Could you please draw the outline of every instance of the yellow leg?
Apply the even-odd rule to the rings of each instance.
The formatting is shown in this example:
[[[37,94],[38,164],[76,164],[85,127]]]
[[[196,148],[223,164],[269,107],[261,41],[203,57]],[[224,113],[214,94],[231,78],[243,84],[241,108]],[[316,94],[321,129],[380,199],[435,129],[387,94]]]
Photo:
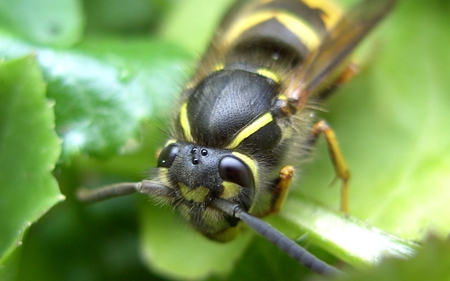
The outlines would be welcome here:
[[[280,170],[279,177],[279,181],[274,190],[272,200],[272,207],[270,211],[270,213],[278,213],[281,208],[282,207],[287,196],[291,181],[292,178],[294,174],[294,168],[291,166],[285,166]]]
[[[322,120],[316,123],[313,127],[311,134],[311,138],[313,143],[321,133],[325,135],[331,160],[337,176],[342,180],[341,195],[341,204],[340,208],[343,213],[348,213],[348,182],[350,175],[346,162],[340,149],[334,131],[330,128],[326,122]]]
[[[272,190],[270,206],[268,210],[262,212],[254,215],[258,217],[264,217],[269,215],[278,213],[281,208],[282,207],[287,196],[291,181],[294,174],[294,168],[291,166],[285,166],[280,170],[278,178],[274,180],[274,186]]]

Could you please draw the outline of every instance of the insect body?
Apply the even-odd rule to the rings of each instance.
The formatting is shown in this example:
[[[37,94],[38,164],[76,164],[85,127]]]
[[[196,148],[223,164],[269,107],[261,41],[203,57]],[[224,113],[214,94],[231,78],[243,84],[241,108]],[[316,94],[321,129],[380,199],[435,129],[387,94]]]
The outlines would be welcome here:
[[[84,201],[96,201],[135,192],[144,193],[161,202],[173,205],[194,228],[209,238],[220,241],[228,241],[236,236],[243,221],[301,262],[318,273],[330,273],[336,270],[315,258],[290,240],[258,218],[278,211],[282,205],[293,174],[292,165],[308,153],[312,145],[322,132],[326,136],[336,173],[343,181],[342,211],[346,211],[346,193],[349,174],[333,133],[324,122],[314,120],[314,104],[321,101],[331,90],[346,79],[351,65],[346,58],[360,40],[389,10],[394,1],[388,0],[365,0],[343,15],[324,1],[319,5],[312,1],[282,0],[265,1],[259,0],[247,1],[238,1],[224,19],[210,47],[200,63],[196,73],[182,93],[180,107],[174,123],[174,138],[167,141],[159,156],[156,175],[150,180],[145,180],[140,183],[123,183],[91,191],[82,190],[78,197]]]

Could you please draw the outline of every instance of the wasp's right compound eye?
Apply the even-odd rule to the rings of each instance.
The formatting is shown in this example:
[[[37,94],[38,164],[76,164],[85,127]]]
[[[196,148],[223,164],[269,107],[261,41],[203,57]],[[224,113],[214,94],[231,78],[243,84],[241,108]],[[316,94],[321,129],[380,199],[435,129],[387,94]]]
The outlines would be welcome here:
[[[220,161],[219,166],[219,172],[220,176],[223,180],[235,183],[243,187],[250,188],[254,188],[254,181],[252,172],[246,164],[240,160],[234,157],[226,156]]]
[[[178,148],[175,144],[171,144],[167,146],[161,151],[161,152],[158,159],[157,166],[159,168],[170,168],[178,152]]]

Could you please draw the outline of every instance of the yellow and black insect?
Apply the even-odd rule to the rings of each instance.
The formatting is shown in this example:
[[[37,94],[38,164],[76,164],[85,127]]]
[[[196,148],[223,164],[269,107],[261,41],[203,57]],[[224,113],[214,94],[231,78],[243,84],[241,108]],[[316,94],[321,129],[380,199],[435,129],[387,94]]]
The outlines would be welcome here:
[[[237,2],[223,20],[212,43],[199,65],[196,73],[184,89],[174,125],[174,138],[168,140],[159,155],[156,172],[151,179],[136,183],[122,183],[95,190],[81,190],[78,195],[81,201],[93,202],[136,192],[146,194],[157,201],[173,205],[197,231],[214,240],[229,241],[237,235],[242,221],[264,236],[301,263],[316,272],[325,274],[338,272],[335,268],[319,260],[259,218],[276,213],[283,203],[294,172],[292,165],[308,154],[319,135],[323,133],[326,137],[335,171],[342,180],[341,210],[347,212],[347,184],[349,173],[333,132],[324,121],[315,121],[315,107],[335,88],[344,82],[352,73],[352,66],[347,56],[361,40],[393,6],[395,0],[364,0],[343,15],[328,1],[298,0],[242,0]]]

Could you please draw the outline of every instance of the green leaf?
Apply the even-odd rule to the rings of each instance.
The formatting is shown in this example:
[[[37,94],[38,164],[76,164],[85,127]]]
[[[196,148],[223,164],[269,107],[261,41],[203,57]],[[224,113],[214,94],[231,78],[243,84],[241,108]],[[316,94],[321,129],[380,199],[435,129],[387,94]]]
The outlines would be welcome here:
[[[22,242],[22,238],[27,228],[49,210],[54,205],[65,198],[60,194],[57,182],[51,174],[60,153],[60,141],[56,135],[54,129],[53,103],[49,102],[45,96],[45,87],[40,70],[32,55],[24,58],[0,64],[0,136],[0,234],[0,264],[4,263],[6,259]]]
[[[296,173],[300,183],[294,185],[287,201],[280,214],[269,218],[269,222],[331,264],[335,264],[335,258],[330,256],[329,252],[361,270],[361,266],[378,262],[384,252],[397,248],[397,253],[412,253],[410,244],[400,238],[406,238],[421,242],[425,234],[433,228],[441,237],[448,232],[448,201],[449,150],[446,130],[450,104],[447,93],[450,89],[446,76],[450,57],[443,47],[449,44],[447,17],[448,3],[436,0],[426,2],[400,1],[392,14],[365,43],[365,57],[359,74],[339,91],[325,106],[329,113],[322,114],[335,130],[351,170],[350,193],[350,214],[356,218],[348,219],[328,210],[337,210],[339,205],[339,184],[328,187],[334,176],[324,141],[318,144],[314,160]],[[133,211],[134,197],[117,199],[90,207],[82,206],[72,200],[72,205],[66,206],[71,215],[68,221],[66,213],[58,213],[39,224],[40,232],[30,232],[29,238],[33,243],[24,245],[24,256],[20,269],[22,280],[37,280],[34,274],[38,269],[40,280],[47,280],[53,277],[57,267],[59,279],[122,280],[126,278],[140,280],[152,278],[139,262],[135,254],[137,226],[133,223],[138,215]],[[15,46],[8,51],[26,53],[36,49],[40,60],[40,54],[73,52],[78,55],[72,60],[63,60],[76,65],[78,58],[95,57],[101,68],[113,65],[117,75],[95,75],[92,80],[76,78],[57,56],[42,65],[52,91],[57,92],[57,85],[68,85],[64,91],[91,83],[105,87],[102,92],[108,94],[110,79],[100,80],[106,77],[134,77],[135,69],[126,67],[129,59],[134,63],[141,56],[150,55],[144,47],[126,51],[125,43],[116,37],[107,44],[90,39],[79,47],[69,50],[40,49],[33,45],[24,48],[1,37],[0,46]],[[181,222],[176,222],[176,215],[169,211],[168,215],[143,209],[139,214],[142,229],[140,249],[152,268],[157,268],[158,275],[171,276],[178,274],[160,269],[171,267],[170,258],[176,260],[181,253],[196,259],[204,255],[203,246],[183,237],[187,231]],[[62,170],[61,177],[73,189],[81,182],[94,186],[103,181],[108,183],[142,179],[146,168],[153,166],[152,158],[158,145],[157,134],[151,133],[148,138],[151,147],[107,161],[90,158],[86,161],[74,161],[73,167]],[[289,263],[289,258],[262,238],[258,238],[245,246],[233,272],[228,276],[230,280],[290,280],[304,277],[301,266]],[[177,36],[167,37],[177,41],[192,40],[194,49],[200,50],[207,44],[206,33],[179,23]],[[72,146],[68,158],[72,159],[75,150],[97,154],[123,147],[115,144],[117,137],[104,137],[99,133],[104,148],[88,150],[89,146]],[[213,22],[202,21],[202,6],[198,6],[190,12],[174,18],[181,22],[198,21],[213,31]],[[110,105],[96,108],[102,103],[92,103],[92,112],[105,110],[103,115],[88,115],[90,119],[96,117],[94,127],[115,117]],[[152,111],[153,117],[160,118],[158,114],[177,109],[166,105],[173,102],[164,96],[160,106],[154,106],[143,98],[141,106]],[[169,73],[161,83],[154,83],[156,92],[148,92],[149,100],[158,99],[159,88],[167,85],[172,76],[178,81],[182,69],[179,65],[173,76]],[[209,270],[198,265],[190,267],[189,276],[203,276]],[[173,56],[161,57],[161,65],[166,60],[182,64],[183,60]],[[158,245],[148,245],[151,239],[147,235],[159,236]],[[57,73],[60,68],[65,70],[54,79],[46,73]],[[60,101],[70,110],[69,98]],[[318,244],[324,251],[311,247],[312,243]],[[179,272],[182,265],[174,265],[175,272]],[[369,227],[360,221],[364,221],[377,228]],[[74,97],[85,92],[80,89]],[[175,223],[173,232],[169,222]],[[78,114],[83,108],[68,115]],[[130,130],[125,140],[135,131]],[[158,219],[167,221],[158,225]],[[53,238],[59,238],[56,246]],[[70,82],[73,76],[77,82]],[[158,251],[163,257],[156,256]]]
[[[281,228],[293,238],[299,237],[306,231],[310,242],[317,244],[356,267],[378,263],[383,257],[391,255],[405,257],[413,255],[417,246],[404,239],[419,241],[430,231],[435,230],[443,236],[448,234],[449,217],[450,181],[449,143],[443,135],[449,115],[450,100],[447,94],[450,90],[449,82],[444,75],[450,62],[448,52],[440,47],[450,43],[446,32],[445,14],[439,12],[439,1],[420,9],[418,3],[403,3],[397,6],[394,12],[368,40],[366,55],[371,57],[367,64],[362,65],[361,72],[338,92],[326,106],[330,113],[323,114],[336,131],[352,173],[350,191],[350,213],[356,218],[347,219],[326,210],[328,208],[337,210],[339,203],[339,189],[337,183],[332,189],[328,187],[334,176],[324,142],[319,143],[315,162],[305,165],[298,186],[293,188],[286,204],[278,217],[269,219],[273,224]],[[367,226],[362,220],[376,227]]]
[[[240,259],[234,266],[233,272],[227,276],[225,280],[255,280],[262,281],[285,280],[303,280],[306,275],[311,274],[310,270],[302,266],[299,266],[298,262],[293,259],[280,250],[274,245],[270,243],[264,238],[260,236],[255,236],[255,239],[252,239],[251,244],[247,247],[245,252]],[[210,281],[217,280],[224,280],[224,276],[213,276],[213,277],[206,279]]]
[[[230,0],[202,1],[203,0],[190,0],[180,2],[164,20],[161,28],[159,32],[163,39],[175,42],[199,54],[201,54],[205,50],[213,36],[215,30],[224,14],[234,1]],[[201,14],[197,14],[199,10],[201,10]]]
[[[349,272],[349,276],[342,276],[333,280],[339,280],[346,281],[357,280],[376,281],[380,280],[391,281],[415,281],[424,280],[424,276],[428,280],[450,280],[450,240],[444,241],[436,238],[432,238],[427,240],[424,246],[417,254],[417,255],[409,260],[389,258],[385,260],[378,266],[364,270],[359,272],[355,271]],[[329,280],[324,278],[314,278],[313,280]]]
[[[56,101],[55,113],[57,122],[56,130],[63,139],[63,159],[70,160],[74,155],[83,152],[99,155],[111,155],[118,152],[128,140],[136,138],[141,127],[142,121],[156,115],[162,116],[173,104],[172,99],[180,82],[170,77],[184,78],[183,72],[189,58],[184,51],[170,44],[157,41],[137,39],[125,41],[118,39],[96,39],[86,40],[75,49],[59,50],[34,46],[4,34],[0,44],[0,53],[8,57],[16,57],[31,52],[35,52],[48,82],[48,95]]]
[[[408,258],[414,255],[419,247],[419,245],[385,232],[350,216],[344,216],[340,213],[331,211],[323,206],[297,194],[294,199],[288,200],[285,205],[280,217],[288,223],[288,228],[285,233],[298,233],[306,232],[305,236],[308,242],[312,243],[321,247],[342,260],[356,267],[368,266],[380,262],[383,258],[392,256],[402,258]],[[269,220],[280,229],[287,227],[282,224],[283,220],[273,218]]]
[[[173,1],[163,0],[130,0],[126,1],[118,0],[83,0],[87,24],[86,28],[88,33],[107,33],[125,36],[129,38],[131,35],[144,34],[148,34],[148,31],[153,29],[166,14],[167,10],[177,3]]]
[[[247,231],[231,242],[225,243],[220,243],[212,241],[206,238],[199,233],[195,232],[185,223],[176,220],[176,214],[169,209],[163,209],[157,206],[147,206],[141,211],[142,229],[141,238],[143,256],[152,270],[170,279],[196,280],[203,279],[211,275],[226,276],[232,271],[236,263],[243,254],[251,240],[253,236],[251,232]]]
[[[447,65],[448,56],[440,49],[431,52],[421,58],[410,58],[414,53],[404,52],[406,47],[421,46],[416,40],[425,40],[428,48],[439,46],[444,37],[444,19],[439,17],[431,27],[426,24],[437,7],[432,5],[425,11],[417,8],[414,3],[398,5],[395,13],[385,22],[372,38],[368,54],[374,57],[369,64],[363,66],[361,73],[338,93],[328,105],[331,114],[323,114],[335,128],[352,171],[350,206],[350,213],[378,227],[372,228],[355,219],[348,220],[340,217],[311,202],[311,197],[331,208],[337,209],[339,198],[339,188],[327,188],[333,177],[333,172],[323,143],[319,144],[316,163],[305,166],[300,186],[293,191],[278,218],[271,219],[274,223],[281,218],[291,226],[285,230],[293,238],[301,236],[306,230],[311,242],[316,243],[353,265],[357,266],[378,263],[386,253],[405,257],[414,254],[415,245],[377,229],[379,228],[407,239],[421,240],[428,229],[436,229],[443,234],[447,233],[448,217],[445,212],[436,213],[435,203],[441,210],[445,210],[448,197],[448,166],[444,151],[448,151],[448,143],[441,137],[444,124],[436,125],[447,119],[437,118],[448,115],[445,110],[449,104],[446,95],[448,84],[439,70]],[[417,26],[416,31],[423,29],[422,33],[412,36],[404,31],[413,18]],[[164,255],[178,255],[180,248],[175,246],[173,252],[169,246]],[[439,161],[424,161],[431,155],[429,149],[440,152],[431,158]],[[424,198],[428,198],[431,205],[422,207]],[[432,27],[442,31],[432,33],[428,31]],[[424,102],[427,98],[431,104],[424,108]],[[427,163],[431,164],[426,170],[421,167]],[[418,142],[418,135],[427,138]],[[435,68],[434,75],[430,75],[429,70]],[[434,183],[430,186],[426,182],[431,179]],[[151,218],[145,215],[144,224]],[[194,255],[202,255],[200,251]]]
[[[450,145],[445,129],[450,116],[448,109],[450,105],[450,80],[445,76],[450,60],[448,52],[441,47],[450,43],[447,33],[447,22],[443,3],[436,1],[423,6],[416,2],[400,2],[394,11],[372,38],[370,52],[372,59],[353,80],[343,87],[327,106],[330,113],[324,115],[336,132],[351,171],[350,188],[350,214],[384,231],[408,240],[421,241],[430,230],[443,237],[448,235],[450,222],[450,207],[448,203],[450,199]],[[307,197],[335,209],[339,207],[339,184],[329,186],[334,174],[324,142],[318,144],[315,161],[305,166],[299,185],[293,191],[280,215],[284,219],[297,225],[299,229],[314,229],[324,219],[317,215],[314,221],[304,217],[312,211],[302,198]],[[373,244],[363,236],[359,237],[352,232],[341,232],[333,238],[331,228],[335,223],[326,220],[330,228],[308,234],[314,237],[326,237],[331,240],[323,247],[330,250],[343,236],[360,244],[358,258],[349,246],[341,245],[342,254],[337,255],[355,266],[377,261],[363,257],[372,251]],[[388,248],[380,244],[376,250],[382,253]]]
[[[0,0],[0,23],[4,24],[13,32],[31,41],[42,44],[64,47],[70,46],[80,40],[82,35],[84,22],[82,12],[80,0],[42,0],[38,1],[30,0],[16,0],[18,1]]]

